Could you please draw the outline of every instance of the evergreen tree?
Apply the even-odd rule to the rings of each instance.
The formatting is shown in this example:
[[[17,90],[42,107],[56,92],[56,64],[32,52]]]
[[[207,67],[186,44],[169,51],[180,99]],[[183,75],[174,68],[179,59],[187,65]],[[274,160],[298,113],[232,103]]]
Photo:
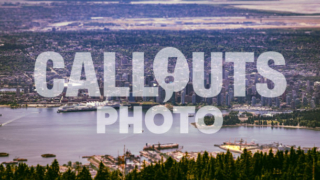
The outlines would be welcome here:
[[[59,177],[59,165],[57,160],[56,159],[52,162],[51,166],[47,166],[47,171],[44,178],[46,180],[57,180],[55,179]]]
[[[64,173],[63,174],[60,179],[63,180],[76,180],[76,176],[74,172],[72,172],[70,168]]]
[[[77,175],[76,179],[79,180],[92,180],[91,175],[89,171],[86,167],[83,167],[81,172]]]
[[[1,180],[4,179],[5,173],[5,169],[3,165],[1,163],[0,165],[0,178]]]
[[[13,180],[13,172],[11,166],[12,165],[6,165],[5,178],[5,180]]]
[[[110,180],[111,176],[109,171],[102,162],[100,162],[98,172],[97,170],[97,174],[95,178],[93,179],[98,180]]]

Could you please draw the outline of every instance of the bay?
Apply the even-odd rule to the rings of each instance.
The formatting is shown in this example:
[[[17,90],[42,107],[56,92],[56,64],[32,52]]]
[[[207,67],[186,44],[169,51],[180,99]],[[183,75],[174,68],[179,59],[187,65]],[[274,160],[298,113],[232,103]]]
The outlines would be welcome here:
[[[139,153],[147,143],[151,144],[160,143],[177,143],[183,147],[183,151],[193,152],[204,151],[222,151],[213,144],[220,144],[226,141],[232,141],[242,138],[248,142],[255,141],[256,143],[263,144],[278,142],[288,145],[294,145],[304,147],[320,146],[320,131],[301,129],[273,128],[269,127],[223,127],[219,132],[210,135],[204,134],[190,124],[195,118],[189,116],[189,134],[180,134],[180,116],[174,112],[173,117],[173,125],[167,133],[161,134],[155,134],[149,131],[146,127],[143,119],[143,128],[144,132],[140,134],[133,134],[133,126],[129,127],[129,134],[119,134],[119,121],[112,125],[106,127],[106,134],[97,134],[97,122],[96,118],[97,112],[87,112],[57,113],[57,108],[22,108],[16,109],[4,108],[0,108],[0,123],[11,122],[1,127],[0,128],[0,152],[10,153],[10,157],[0,157],[0,163],[6,161],[11,161],[17,157],[28,159],[28,165],[34,165],[38,164],[45,165],[52,162],[52,158],[42,158],[41,154],[49,153],[56,154],[60,164],[64,164],[69,161],[87,163],[86,159],[82,159],[82,156],[95,155],[103,155],[108,154],[114,156],[123,153],[124,146],[135,155],[139,155]],[[155,123],[160,126],[163,122],[163,118],[160,115],[155,117]],[[129,115],[132,116],[132,111],[129,111]]]

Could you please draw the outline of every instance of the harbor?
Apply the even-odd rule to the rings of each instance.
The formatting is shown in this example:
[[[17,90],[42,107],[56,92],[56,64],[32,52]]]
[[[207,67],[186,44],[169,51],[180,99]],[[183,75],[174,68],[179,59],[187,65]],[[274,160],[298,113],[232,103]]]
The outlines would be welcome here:
[[[179,146],[179,144],[173,143],[168,143],[164,144],[158,143],[157,144],[149,145],[148,144],[144,147],[142,151],[139,152],[139,155],[132,154],[130,150],[125,148],[125,145],[123,150],[123,154],[115,157],[110,155],[100,155],[86,156],[90,164],[85,164],[86,166],[90,166],[94,169],[98,168],[101,161],[106,167],[112,170],[121,170],[119,171],[127,173],[131,171],[136,167],[139,171],[143,168],[144,164],[147,166],[160,161],[166,161],[170,157],[176,161],[180,161],[184,157],[191,159],[196,159],[199,153],[203,155],[204,151],[194,152],[183,152],[182,149],[177,149]],[[219,152],[208,152],[208,156],[216,157]],[[161,150],[167,150],[165,152]]]
[[[159,143],[175,143],[179,144],[179,149],[183,146],[182,152],[199,152],[203,151],[214,152],[222,152],[226,151],[213,145],[226,142],[243,139],[249,143],[253,141],[260,145],[267,143],[280,142],[286,145],[296,145],[296,147],[320,147],[320,139],[315,137],[320,136],[320,131],[305,129],[279,128],[252,126],[233,126],[221,128],[219,132],[209,136],[202,133],[190,123],[194,121],[193,117],[189,117],[189,133],[183,134],[180,133],[180,115],[173,113],[173,122],[172,127],[167,133],[160,135],[150,132],[143,121],[142,128],[144,132],[140,134],[133,134],[132,132],[134,125],[130,125],[128,134],[119,134],[119,123],[116,123],[106,128],[106,134],[97,134],[96,129],[97,128],[96,121],[97,112],[93,111],[89,111],[78,113],[57,113],[58,108],[21,108],[15,109],[5,108],[1,108],[1,112],[0,123],[5,123],[15,118],[16,120],[0,128],[0,152],[4,152],[10,154],[10,156],[0,158],[0,163],[11,161],[16,157],[27,158],[27,165],[35,165],[39,164],[43,165],[50,164],[54,158],[42,158],[41,154],[48,153],[52,153],[56,155],[56,159],[63,164],[69,161],[75,162],[88,163],[87,158],[82,158],[82,156],[102,155],[108,154],[116,158],[118,154],[123,154],[123,144],[130,150],[132,154],[139,155],[146,143],[150,145]],[[161,117],[156,116],[154,120],[157,124],[163,121]],[[128,115],[133,117],[133,112],[129,110]],[[23,145],[25,148],[18,148]],[[16,118],[23,116],[22,118],[16,119]],[[164,152],[168,150],[160,150]]]

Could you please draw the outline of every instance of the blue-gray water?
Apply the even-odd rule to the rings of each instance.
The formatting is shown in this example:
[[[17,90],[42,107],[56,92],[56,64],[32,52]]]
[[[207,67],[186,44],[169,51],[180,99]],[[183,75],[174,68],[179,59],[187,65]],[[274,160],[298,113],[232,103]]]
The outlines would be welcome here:
[[[109,154],[115,156],[123,151],[124,146],[137,156],[146,143],[178,143],[182,146],[184,151],[199,151],[203,150],[212,151],[220,151],[220,149],[212,145],[219,144],[226,141],[243,138],[249,142],[254,141],[257,143],[266,143],[279,142],[284,144],[301,146],[303,147],[320,146],[320,131],[316,131],[303,129],[292,129],[261,127],[232,127],[222,128],[218,133],[210,135],[203,134],[196,129],[189,123],[189,134],[180,134],[180,116],[174,113],[174,119],[172,127],[169,132],[161,135],[150,133],[143,123],[144,132],[141,134],[132,134],[132,125],[128,134],[120,134],[118,122],[115,124],[107,127],[105,134],[96,134],[96,112],[57,113],[57,108],[36,108],[20,109],[0,108],[0,123],[4,123],[14,119],[14,121],[0,128],[0,152],[6,152],[11,155],[8,157],[0,157],[0,162],[7,161],[12,161],[14,157],[27,158],[30,165],[51,163],[53,159],[43,159],[40,154],[49,153],[56,154],[61,165],[70,161],[78,161],[87,162],[80,156],[89,155],[100,155]],[[158,125],[163,121],[161,116],[156,116],[155,121]],[[194,118],[190,117],[188,122],[193,122]]]

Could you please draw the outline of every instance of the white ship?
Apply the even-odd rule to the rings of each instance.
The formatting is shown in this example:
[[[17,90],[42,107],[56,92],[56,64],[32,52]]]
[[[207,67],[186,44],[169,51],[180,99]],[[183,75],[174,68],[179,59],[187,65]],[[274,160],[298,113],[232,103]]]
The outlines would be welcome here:
[[[57,112],[59,113],[64,112],[70,112],[87,111],[96,111],[98,107],[102,107],[106,106],[115,108],[119,108],[120,107],[120,103],[116,102],[109,101],[97,102],[99,101],[95,101],[91,102],[83,103],[71,104],[69,103],[58,108]]]

